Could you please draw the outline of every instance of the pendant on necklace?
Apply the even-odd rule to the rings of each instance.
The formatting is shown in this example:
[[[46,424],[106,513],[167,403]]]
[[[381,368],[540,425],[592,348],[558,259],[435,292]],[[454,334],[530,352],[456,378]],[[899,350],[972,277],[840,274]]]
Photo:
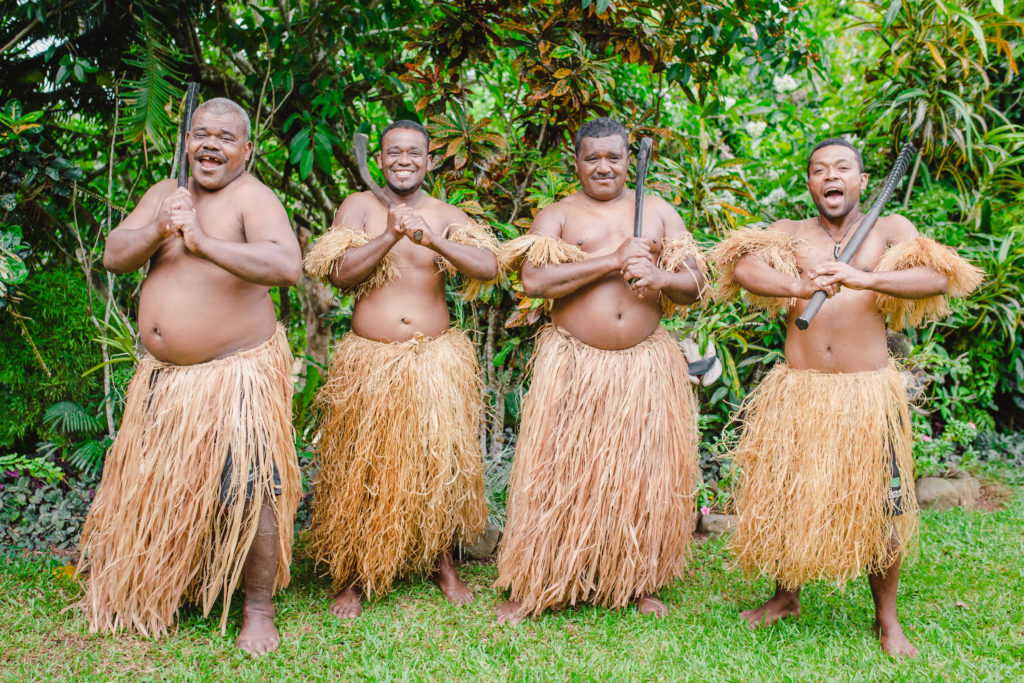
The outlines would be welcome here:
[[[834,247],[834,257],[837,261],[838,260],[840,253],[840,244],[836,243]]]

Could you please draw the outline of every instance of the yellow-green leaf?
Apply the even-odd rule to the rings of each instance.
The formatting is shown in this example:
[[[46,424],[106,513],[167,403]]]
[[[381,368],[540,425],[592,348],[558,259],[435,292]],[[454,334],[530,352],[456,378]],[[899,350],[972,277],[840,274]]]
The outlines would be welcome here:
[[[934,60],[939,67],[944,70],[947,68],[946,64],[935,45],[930,42],[925,43],[931,53]]]

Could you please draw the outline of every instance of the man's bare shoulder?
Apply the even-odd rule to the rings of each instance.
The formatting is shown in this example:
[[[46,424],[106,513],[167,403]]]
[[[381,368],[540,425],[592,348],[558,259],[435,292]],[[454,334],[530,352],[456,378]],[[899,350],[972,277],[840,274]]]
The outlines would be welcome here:
[[[551,236],[559,236],[566,219],[578,204],[575,193],[541,209],[534,218],[530,232],[536,234],[545,234]]]
[[[905,217],[899,214],[891,214],[879,218],[873,230],[878,230],[885,239],[887,244],[893,244],[913,239],[918,236],[918,231],[912,222]]]
[[[781,219],[769,225],[766,229],[780,232],[794,236],[798,235],[804,228],[811,224],[814,219],[803,219],[799,220]]]
[[[270,201],[281,204],[280,200],[273,190],[253,175],[246,172],[236,181],[237,185],[236,190],[237,198],[246,202],[255,201],[262,203]]]
[[[153,201],[160,202],[167,196],[172,193],[177,189],[177,184],[176,180],[172,178],[167,178],[156,183],[147,190],[140,201]]]
[[[453,225],[464,225],[473,222],[469,215],[463,210],[457,206],[437,200],[438,204],[437,209],[445,227]]]

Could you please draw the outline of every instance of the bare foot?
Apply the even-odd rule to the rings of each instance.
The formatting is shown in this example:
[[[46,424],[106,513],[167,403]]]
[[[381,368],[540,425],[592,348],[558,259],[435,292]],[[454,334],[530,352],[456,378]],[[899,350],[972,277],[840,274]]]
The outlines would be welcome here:
[[[253,656],[258,656],[277,650],[280,643],[280,637],[273,620],[274,616],[274,608],[272,603],[260,604],[244,603],[243,607],[242,625],[237,641],[237,646],[242,650]]]
[[[772,625],[784,618],[795,617],[800,614],[800,603],[798,595],[782,591],[776,591],[775,595],[758,608],[742,611],[739,615],[748,622],[750,627],[754,629]]]
[[[329,611],[333,616],[343,619],[352,619],[358,617],[362,611],[362,604],[360,594],[354,583],[348,585],[346,588],[336,594]]]
[[[660,618],[667,616],[669,611],[667,606],[660,600],[650,595],[640,595],[636,602],[637,607],[640,614]]]
[[[440,558],[437,572],[432,577],[449,603],[456,606],[463,606],[469,604],[474,598],[473,594],[460,578],[453,564],[450,553],[446,553]]]
[[[517,625],[523,621],[525,615],[522,613],[520,601],[508,600],[498,607],[496,612],[498,623],[503,624],[507,623],[513,626]]]
[[[882,649],[887,654],[894,657],[906,657],[913,658],[919,655],[917,648],[912,645],[906,637],[899,623],[894,620],[884,626],[877,621],[873,625],[874,632],[879,638]]]

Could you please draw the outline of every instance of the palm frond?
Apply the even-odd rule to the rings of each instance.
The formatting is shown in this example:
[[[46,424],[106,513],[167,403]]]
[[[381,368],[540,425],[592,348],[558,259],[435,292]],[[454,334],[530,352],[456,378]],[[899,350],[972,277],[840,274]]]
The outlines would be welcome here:
[[[121,134],[127,139],[136,141],[144,137],[161,151],[169,150],[176,132],[176,125],[171,113],[175,103],[181,100],[184,91],[175,84],[182,82],[183,76],[175,64],[179,61],[174,50],[156,39],[161,33],[158,23],[147,13],[143,12],[139,20],[142,30],[139,40],[133,47],[132,56],[125,59],[125,63],[138,70],[138,78],[126,81],[124,85],[124,102],[126,109],[121,118],[122,124]]]
[[[103,422],[97,417],[92,415],[81,405],[73,401],[63,401],[51,405],[45,412],[43,418],[44,423],[48,429],[64,434],[83,432],[88,433],[97,432],[103,428]]]

